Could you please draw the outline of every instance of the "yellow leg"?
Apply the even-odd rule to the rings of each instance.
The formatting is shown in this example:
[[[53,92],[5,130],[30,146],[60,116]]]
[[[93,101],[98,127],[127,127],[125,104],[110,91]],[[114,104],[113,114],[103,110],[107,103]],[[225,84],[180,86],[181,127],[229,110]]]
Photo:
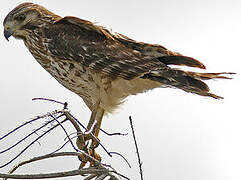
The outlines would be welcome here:
[[[97,111],[100,103],[100,101],[97,101],[95,105],[93,106],[92,111],[92,112],[89,122],[88,121],[87,131],[89,131],[94,123],[94,122],[96,118]]]
[[[97,101],[92,110],[91,118],[90,119],[87,127],[87,131],[89,131],[92,127],[94,124],[94,123],[96,119],[97,123],[93,129],[92,133],[93,133],[94,136],[98,137],[100,128],[101,127],[102,119],[104,114],[104,110],[103,109],[99,107],[100,103],[100,101]]]
[[[96,122],[95,126],[94,123],[92,126],[94,125],[94,128],[93,126],[92,133],[94,137],[95,135],[95,138],[92,138],[91,148],[92,146],[92,148],[96,148],[98,145],[99,144],[98,137],[101,125],[103,116],[104,114],[104,110],[102,108],[98,108],[96,114],[95,118]]]
[[[94,134],[97,138],[98,137],[101,125],[104,113],[104,110],[101,108],[99,108],[97,112],[96,118],[97,122],[94,132]]]
[[[104,115],[104,111],[103,109],[99,107],[100,101],[98,101],[94,106],[92,110],[92,113],[89,122],[87,126],[87,132],[90,131],[91,131],[92,135],[90,134],[89,133],[84,135],[85,142],[90,139],[92,140],[90,145],[90,149],[86,149],[86,153],[93,157],[94,158],[99,161],[101,161],[101,157],[95,152],[95,148],[98,146],[99,142],[98,137],[102,121],[103,115]],[[83,157],[79,157],[82,162],[80,168],[85,166],[87,161],[88,161],[88,157],[84,156]],[[85,146],[86,143],[81,143],[77,138],[77,147],[78,145],[79,149],[84,150],[83,148],[88,146]],[[90,160],[90,166],[94,165],[95,164],[94,162]],[[96,125],[95,123],[96,120]],[[96,137],[93,137],[94,136]]]

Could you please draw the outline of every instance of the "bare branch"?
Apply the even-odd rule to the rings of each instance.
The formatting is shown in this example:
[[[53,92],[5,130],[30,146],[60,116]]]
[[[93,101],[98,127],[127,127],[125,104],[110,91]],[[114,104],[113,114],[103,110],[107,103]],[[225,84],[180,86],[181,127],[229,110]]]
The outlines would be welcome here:
[[[82,125],[80,126],[84,127],[85,130],[87,130],[72,114],[68,111],[64,110],[63,112],[68,119],[69,121],[70,119],[70,121],[76,129],[78,134],[80,132],[82,134],[83,134],[78,125]],[[112,157],[112,156],[109,152],[102,144],[103,143],[100,143],[99,139],[95,137],[92,133],[93,132],[89,132],[89,133],[94,140],[100,144],[100,145],[109,156]],[[84,141],[84,139],[80,139],[82,140],[83,143]],[[80,138],[80,136],[77,137]]]
[[[94,175],[91,175],[85,178],[84,180],[91,180],[97,176],[98,175],[92,174]]]
[[[56,119],[58,118],[56,118],[52,115],[50,114],[51,117],[58,123],[65,133],[74,150],[78,152],[79,151],[74,145],[67,132],[63,125]]]
[[[60,104],[66,106],[68,106],[64,104],[67,104],[56,100],[55,100],[47,98],[33,98],[32,101],[41,100],[48,101]]]
[[[125,176],[118,173],[114,170],[110,170],[102,166],[87,168],[83,168],[79,170],[69,171],[54,173],[41,174],[27,175],[10,175],[20,167],[26,164],[32,163],[33,162],[50,158],[66,156],[78,156],[82,154],[83,153],[75,152],[59,152],[61,153],[49,154],[33,158],[26,161],[24,161],[14,166],[9,172],[11,174],[0,174],[0,177],[5,179],[2,180],[7,180],[8,178],[19,179],[37,179],[52,178],[63,177],[79,175],[83,175],[90,174],[91,177],[100,176],[100,178],[103,174],[107,176],[114,177],[118,180],[119,179],[110,173],[113,173],[126,179],[130,179],[126,177]]]
[[[50,120],[52,121],[49,121],[43,125],[36,129],[32,132],[20,140],[16,143],[4,150],[0,151],[0,155],[1,154],[5,152],[8,151],[16,146],[25,140],[32,135],[38,133],[36,132],[43,128],[47,126],[49,124],[53,122],[55,120]],[[58,116],[60,117],[63,115]],[[36,120],[35,118],[34,120]],[[17,131],[17,128],[16,129]]]
[[[12,168],[9,172],[10,174],[12,173],[21,166],[37,161],[46,159],[51,158],[62,156],[77,156],[81,154],[80,152],[59,152],[61,153],[49,154],[45,155],[36,157],[30,159],[19,163]]]
[[[141,161],[139,152],[136,139],[133,125],[131,116],[129,116],[130,123],[133,137],[136,149],[136,151],[138,159],[139,166],[140,172],[141,180],[143,180],[143,175],[142,166],[142,162]]]
[[[0,140],[4,139],[5,138],[19,129],[25,126],[26,125],[38,120],[42,118],[40,117],[38,117],[36,118],[26,122],[23,124],[17,127],[6,134],[1,137],[0,136]]]
[[[5,167],[6,166],[12,162],[16,159],[24,152],[32,145],[41,138],[48,133],[54,129],[58,126],[60,125],[58,124],[52,127],[48,130],[38,137],[27,146],[19,153],[13,158],[8,162],[1,166],[0,167],[1,168]],[[66,119],[62,121],[60,122],[63,123],[67,120]]]
[[[108,152],[111,154],[115,154],[119,156],[123,159],[124,159],[124,160],[127,164],[129,167],[130,169],[131,167],[131,166],[127,159],[121,154],[117,152]]]
[[[44,98],[35,98],[32,100],[45,100],[64,105],[64,108],[61,110],[56,110],[50,113],[48,113],[31,120],[16,128],[2,137],[0,139],[1,140],[18,130],[26,125],[31,123],[37,120],[45,118],[52,118],[33,131],[13,145],[2,151],[0,154],[5,152],[13,148],[26,139],[32,135],[45,127],[49,124],[52,125],[48,129],[41,134],[23,149],[13,158],[8,162],[0,167],[1,168],[6,166],[12,162],[25,152],[27,149],[44,136],[51,131],[55,129],[59,126],[62,128],[68,140],[58,149],[53,152],[53,153],[33,158],[29,160],[21,162],[13,167],[9,172],[11,174],[0,174],[0,178],[2,177],[6,180],[7,178],[18,179],[35,179],[54,178],[71,176],[82,175],[86,175],[85,180],[90,180],[95,178],[97,180],[104,180],[107,176],[112,180],[119,180],[122,178],[126,179],[130,179],[129,178],[119,173],[110,165],[101,163],[100,161],[101,159],[97,153],[93,150],[98,146],[93,147],[89,147],[87,143],[83,150],[77,143],[77,149],[72,141],[73,138],[77,138],[82,141],[84,145],[90,139],[97,142],[106,152],[110,157],[114,154],[119,156],[123,158],[130,168],[129,163],[124,156],[117,152],[110,152],[100,143],[99,139],[92,134],[92,131],[86,131],[85,126],[80,123],[67,109],[67,103],[64,103],[50,99]],[[26,175],[18,174],[12,175],[19,167],[32,162],[38,161],[44,159],[56,157],[60,157],[61,156],[78,156],[82,162],[78,170],[51,173],[39,174],[24,174]],[[69,134],[65,128],[62,124],[69,120],[74,127],[77,132],[75,132],[76,136],[74,137],[69,137],[75,133]],[[65,152],[55,153],[64,147],[67,143],[71,143],[72,147],[77,152]],[[115,133],[110,134],[106,132],[101,130],[108,135],[125,135],[127,134]],[[83,168],[87,162],[91,163],[90,164],[91,168]],[[87,132],[84,133],[82,132],[81,127]],[[91,137],[84,137],[89,136]]]
[[[109,133],[101,128],[100,127],[100,131],[101,131],[105,134],[109,136],[117,136],[115,135],[120,136],[126,136],[129,134],[127,133]]]
[[[56,178],[72,176],[80,175],[93,174],[99,174],[116,173],[116,172],[111,170],[105,169],[88,168],[84,168],[82,169],[74,170],[70,171],[58,172],[54,173],[38,174],[29,174],[23,175],[17,174],[11,175],[13,174],[6,174],[0,173],[0,178],[4,178],[19,179],[39,179]],[[128,177],[127,179],[129,179]]]
[[[44,118],[45,118],[49,115],[45,114],[41,116],[37,116],[37,117],[33,119],[28,121],[12,130],[6,134],[1,137],[0,136],[0,140],[4,139],[5,138],[18,130],[23,127],[27,125],[27,124],[31,124],[31,123],[41,119]],[[50,113],[51,114],[55,114],[60,113],[60,112],[56,110]]]

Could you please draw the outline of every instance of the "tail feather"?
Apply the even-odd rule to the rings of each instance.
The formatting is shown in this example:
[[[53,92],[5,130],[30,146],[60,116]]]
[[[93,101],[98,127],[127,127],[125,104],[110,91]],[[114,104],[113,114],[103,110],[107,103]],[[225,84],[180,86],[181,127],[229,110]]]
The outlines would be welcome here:
[[[184,56],[179,53],[171,51],[164,47],[159,45],[143,43],[144,42],[138,42],[120,34],[116,34],[112,37],[127,47],[140,52],[145,55],[150,56],[156,59],[157,58],[164,65],[160,69],[144,74],[141,78],[149,79],[153,81],[157,81],[161,83],[160,87],[161,86],[165,86],[178,88],[188,92],[194,93],[203,96],[207,96],[212,97],[216,99],[221,99],[222,97],[209,92],[209,86],[201,80],[218,79],[232,79],[224,75],[230,75],[235,73],[224,72],[220,73],[205,73],[191,72],[174,69],[167,65],[175,65],[192,67],[196,67],[202,69],[206,69],[206,67],[199,61],[195,59],[190,57]]]
[[[215,79],[233,79],[231,78],[223,75],[226,75],[224,74],[228,75],[237,74],[235,73],[229,72],[213,73],[203,73],[191,72],[187,72],[188,74],[196,78],[204,80]]]
[[[205,73],[187,72],[180,70],[168,68],[164,70],[161,70],[158,72],[146,74],[141,78],[146,78],[151,80],[160,82],[161,86],[165,86],[172,87],[184,90],[184,91],[196,94],[203,96],[207,96],[212,97],[216,99],[222,99],[223,97],[215,95],[215,94],[209,92],[209,88],[207,84],[201,80],[215,79],[216,78],[221,79],[219,78],[226,79],[230,79],[230,78],[223,75],[224,74],[235,74],[226,72],[222,73]]]

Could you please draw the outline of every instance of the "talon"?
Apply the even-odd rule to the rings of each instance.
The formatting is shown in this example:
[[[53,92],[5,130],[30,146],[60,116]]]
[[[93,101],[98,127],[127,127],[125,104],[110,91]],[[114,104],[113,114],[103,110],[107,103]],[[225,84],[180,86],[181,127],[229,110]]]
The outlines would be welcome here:
[[[100,141],[97,137],[96,139],[92,139],[91,148],[94,149],[98,147],[100,143]]]
[[[83,137],[84,141],[87,141],[91,139],[91,135],[87,134],[83,134]]]
[[[100,155],[98,153],[94,152],[95,154],[94,155],[96,160],[98,160],[100,162],[102,159]]]
[[[78,157],[78,158],[81,162],[80,167],[79,165],[79,169],[83,168],[86,164],[88,162],[87,158],[85,154],[80,154]]]
[[[90,134],[84,134],[78,137],[76,142],[77,146],[80,150],[82,150],[86,149],[89,144],[85,142],[89,142],[87,141],[92,140],[90,147],[94,149],[98,147],[100,143],[100,140],[96,137],[92,137],[95,135],[91,135],[94,133]],[[82,139],[79,139],[80,138]]]
[[[87,148],[88,144],[85,143],[87,142],[79,138],[81,137],[78,137],[76,141],[76,143],[77,147],[81,150],[85,150]]]
[[[101,157],[98,153],[96,153],[94,149],[90,149],[89,153],[91,157],[92,157],[99,162],[101,162],[102,158]],[[95,161],[91,160],[89,161],[90,163],[90,167],[97,166],[98,165]]]
[[[87,162],[81,162],[80,167],[79,165],[79,169],[85,168],[83,167],[85,166]]]

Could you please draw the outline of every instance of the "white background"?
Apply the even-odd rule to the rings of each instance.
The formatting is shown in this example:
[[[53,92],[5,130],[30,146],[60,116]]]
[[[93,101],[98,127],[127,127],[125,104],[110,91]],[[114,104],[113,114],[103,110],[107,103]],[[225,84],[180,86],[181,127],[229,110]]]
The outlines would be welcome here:
[[[174,89],[164,89],[160,88],[137,96],[130,97],[117,113],[104,118],[102,128],[109,132],[117,132],[130,133],[125,137],[111,137],[101,134],[100,137],[104,145],[111,151],[121,152],[129,161],[132,166],[131,170],[120,157],[109,158],[99,147],[98,151],[103,155],[103,162],[109,163],[122,173],[132,179],[139,179],[138,166],[134,145],[127,116],[131,115],[133,119],[142,160],[145,179],[182,180],[239,180],[241,176],[241,144],[240,95],[241,87],[240,83],[241,63],[240,50],[241,34],[241,1],[237,0],[164,0],[160,1],[150,0],[146,1],[130,0],[115,1],[105,0],[73,1],[75,0],[59,1],[35,0],[34,2],[42,5],[57,14],[63,16],[70,15],[96,22],[116,32],[122,33],[136,40],[152,43],[158,43],[172,50],[200,60],[206,65],[208,72],[221,72],[226,71],[239,73],[231,80],[218,80],[208,82],[212,92],[225,97],[224,101],[190,94]],[[90,112],[79,97],[63,87],[53,78],[36,62],[22,42],[11,38],[8,43],[2,34],[0,38],[0,124],[0,136],[4,134],[9,130],[37,115],[56,109],[62,108],[61,106],[46,102],[32,102],[31,99],[35,97],[47,97],[69,103],[69,107],[74,115],[80,119],[85,125],[88,121]],[[64,134],[59,130],[48,135],[44,140],[40,141],[41,145],[35,144],[24,155],[9,166],[0,170],[0,172],[6,172],[18,161],[51,152],[63,143]],[[61,158],[27,166],[20,169],[17,173],[44,172],[52,172],[77,168],[79,164],[77,158]],[[0,2],[1,8],[0,19],[2,22],[8,12],[23,1],[12,0]],[[14,142],[31,131],[24,129],[20,135],[13,135],[5,141],[0,141],[0,151]],[[21,146],[16,148],[9,153],[0,155],[0,164],[4,163],[19,152],[20,148],[31,141],[27,141]],[[67,147],[65,151],[70,151],[71,147]],[[79,177],[65,179],[80,179]],[[2,25],[0,31],[4,31]]]

